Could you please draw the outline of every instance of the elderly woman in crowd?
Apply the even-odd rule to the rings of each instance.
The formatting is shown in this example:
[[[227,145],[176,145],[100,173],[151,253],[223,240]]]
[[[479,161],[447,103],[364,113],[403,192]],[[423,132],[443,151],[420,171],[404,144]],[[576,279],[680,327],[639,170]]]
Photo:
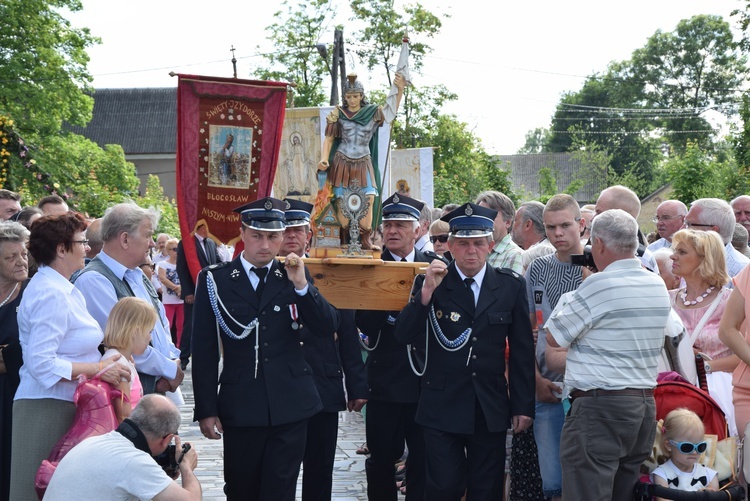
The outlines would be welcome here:
[[[712,231],[705,232],[687,229],[676,232],[672,238],[672,271],[675,276],[684,279],[685,287],[669,291],[673,308],[682,321],[688,335],[693,341],[694,353],[705,353],[707,378],[709,393],[721,407],[727,418],[733,436],[738,432],[734,425],[734,409],[731,396],[731,374],[740,361],[732,350],[719,337],[719,325],[732,290],[725,287],[729,281],[726,265],[724,246],[720,236]]]
[[[18,312],[19,337],[23,355],[23,364],[20,370],[20,384],[15,397],[13,414],[11,481],[11,498],[15,501],[38,500],[34,487],[35,475],[43,459],[47,458],[54,445],[71,427],[75,413],[73,397],[77,384],[76,378],[81,374],[93,377],[101,368],[98,348],[103,339],[103,334],[98,324],[87,312],[83,297],[68,280],[73,273],[83,267],[87,244],[84,235],[85,221],[80,214],[69,212],[59,216],[44,216],[33,224],[28,244],[29,251],[39,266],[39,271],[30,281],[24,293]],[[122,378],[130,379],[129,369],[120,364],[111,364],[101,378],[112,384],[118,384]]]
[[[26,228],[16,222],[1,222],[0,227],[0,500],[7,501],[9,497],[11,447],[12,413],[13,400],[19,381],[19,371],[22,361],[18,332],[17,316],[16,311],[27,283],[28,268],[26,244],[29,233]]]

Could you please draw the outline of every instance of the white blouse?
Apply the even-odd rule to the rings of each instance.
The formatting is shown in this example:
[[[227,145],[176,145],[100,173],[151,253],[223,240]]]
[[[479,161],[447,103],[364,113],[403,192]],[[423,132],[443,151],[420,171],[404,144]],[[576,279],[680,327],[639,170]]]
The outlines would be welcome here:
[[[72,363],[98,363],[101,358],[98,348],[103,339],[103,333],[95,319],[88,313],[83,295],[62,275],[48,266],[42,266],[29,282],[21,301],[18,313],[19,336],[23,354],[23,364],[20,370],[20,384],[14,400],[51,398],[73,402],[77,381],[70,381],[72,374]]]

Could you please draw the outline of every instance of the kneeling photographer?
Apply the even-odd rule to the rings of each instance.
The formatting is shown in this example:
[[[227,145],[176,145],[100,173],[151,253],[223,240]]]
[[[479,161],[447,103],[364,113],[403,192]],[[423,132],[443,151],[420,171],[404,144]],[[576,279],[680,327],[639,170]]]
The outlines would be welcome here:
[[[196,451],[187,444],[182,444],[177,433],[181,420],[179,410],[171,400],[159,394],[149,394],[142,398],[130,416],[115,431],[85,440],[71,450],[59,464],[46,491],[45,500],[93,499],[122,500],[132,499],[177,500],[202,500],[201,486],[193,471],[196,467],[198,459]],[[182,476],[182,486],[174,481],[178,476]],[[174,437],[175,445],[170,445]]]

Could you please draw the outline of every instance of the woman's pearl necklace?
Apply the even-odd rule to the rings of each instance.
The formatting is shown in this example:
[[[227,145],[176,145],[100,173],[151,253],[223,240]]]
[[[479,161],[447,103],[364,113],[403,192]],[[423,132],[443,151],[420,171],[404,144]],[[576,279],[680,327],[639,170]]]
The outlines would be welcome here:
[[[705,293],[699,296],[694,300],[691,301],[687,300],[687,290],[686,288],[680,291],[679,295],[683,302],[685,306],[690,306],[695,305],[702,302],[715,288],[715,286],[712,286],[707,289]]]
[[[2,307],[8,302],[15,292],[18,286],[19,282],[16,282],[16,283],[8,296],[1,302],[0,303],[0,307]]]

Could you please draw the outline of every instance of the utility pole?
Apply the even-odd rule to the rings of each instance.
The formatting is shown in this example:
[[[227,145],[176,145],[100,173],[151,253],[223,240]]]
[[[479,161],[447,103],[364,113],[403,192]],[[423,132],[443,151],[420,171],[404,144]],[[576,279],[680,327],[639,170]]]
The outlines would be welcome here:
[[[346,75],[347,77],[346,69],[345,54],[343,36],[343,29],[338,29],[334,31],[338,37],[338,52],[339,74],[341,89],[342,103],[346,87]]]
[[[237,61],[234,54],[236,49],[231,45],[232,59],[231,61],[233,66],[233,76],[236,80],[237,77],[237,73],[236,64]]]

